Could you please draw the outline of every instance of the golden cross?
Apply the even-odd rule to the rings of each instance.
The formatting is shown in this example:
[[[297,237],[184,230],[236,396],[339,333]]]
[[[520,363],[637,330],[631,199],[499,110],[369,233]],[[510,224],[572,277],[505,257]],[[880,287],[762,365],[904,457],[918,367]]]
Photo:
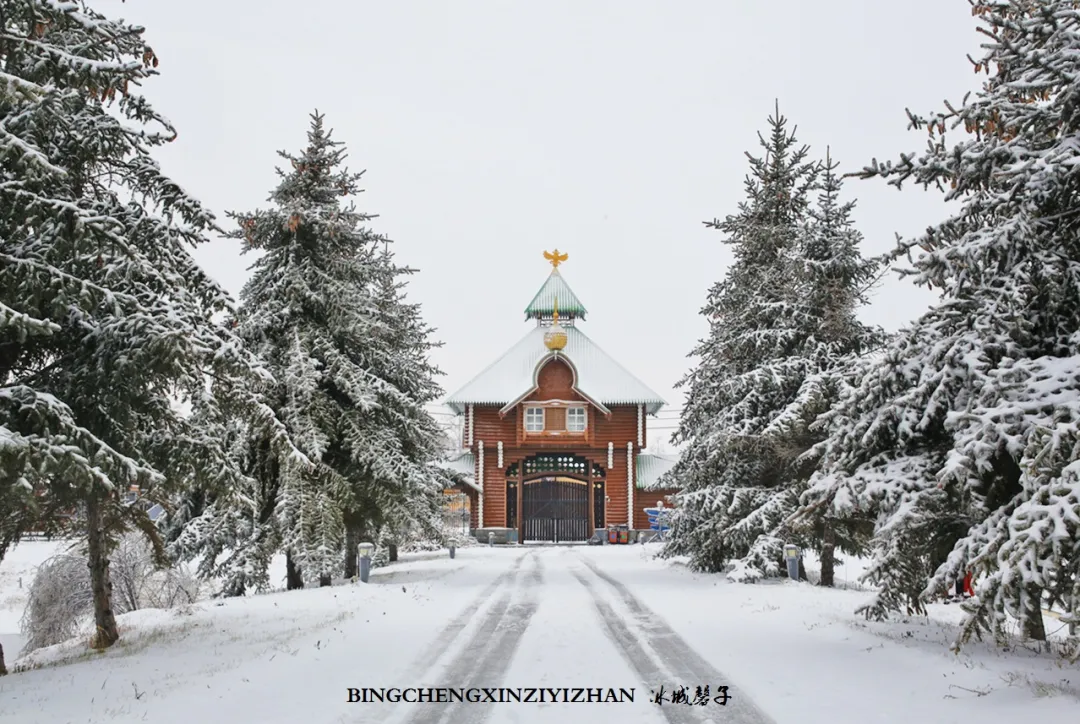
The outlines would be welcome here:
[[[554,268],[558,267],[560,263],[565,262],[568,258],[568,254],[564,253],[560,253],[557,248],[552,252],[544,251],[543,254],[544,258],[548,260]]]

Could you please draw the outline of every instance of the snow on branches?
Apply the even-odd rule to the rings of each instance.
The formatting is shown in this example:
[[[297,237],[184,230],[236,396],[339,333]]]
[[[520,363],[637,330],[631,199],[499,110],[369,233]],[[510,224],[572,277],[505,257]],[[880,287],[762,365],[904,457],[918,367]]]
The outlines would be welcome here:
[[[985,54],[973,64],[988,76],[982,88],[959,104],[926,116],[910,113],[911,128],[927,130],[931,139],[924,153],[903,155],[898,163],[873,163],[862,176],[937,187],[963,204],[956,214],[895,250],[894,258],[908,257],[915,281],[942,290],[942,302],[898,336],[881,359],[866,367],[861,379],[829,417],[831,431],[823,466],[804,502],[841,516],[859,508],[876,516],[876,557],[870,576],[884,591],[866,610],[876,616],[900,608],[921,610],[922,602],[968,570],[976,576],[978,598],[970,605],[962,639],[982,629],[1001,634],[1008,615],[1018,618],[1029,636],[1043,638],[1041,607],[1058,600],[1075,616],[1080,602],[1080,497],[1076,474],[1080,440],[1080,218],[1074,203],[1080,189],[1080,7],[1060,1],[975,3]]]
[[[439,527],[438,494],[444,484],[432,462],[441,455],[442,431],[423,406],[440,395],[427,354],[433,346],[418,307],[405,301],[403,277],[412,271],[395,264],[388,240],[366,226],[373,216],[359,212],[347,197],[357,194],[360,175],[344,169],[345,151],[324,126],[322,115],[313,114],[306,147],[300,155],[280,154],[287,162],[267,209],[231,214],[239,226],[231,235],[242,240],[245,250],[265,252],[253,265],[253,274],[243,291],[238,333],[273,373],[264,390],[273,410],[312,466],[299,466],[280,459],[256,431],[236,431],[247,475],[242,487],[214,492],[213,499],[186,522],[174,546],[187,557],[204,550],[203,573],[224,576],[228,594],[266,585],[265,568],[272,553],[282,549],[306,579],[330,580],[353,557],[359,534],[406,539],[415,532],[429,538]]]
[[[710,320],[710,335],[694,352],[702,361],[680,384],[689,386],[687,405],[676,439],[689,444],[668,478],[680,487],[669,554],[688,553],[699,568],[715,570],[738,558],[744,580],[777,573],[780,547],[778,531],[797,504],[796,488],[806,480],[805,458],[819,437],[809,426],[835,396],[841,371],[849,366],[850,358],[874,347],[881,335],[859,323],[855,317],[878,265],[864,261],[857,250],[861,238],[849,219],[853,204],[839,202],[841,184],[831,157],[823,164],[807,161],[808,148],[800,148],[779,113],[769,119],[771,134],[761,140],[765,155],[751,159],[751,173],[746,182],[747,197],[736,213],[707,225],[725,232],[725,242],[734,246],[735,260],[726,277],[710,290],[704,313]],[[812,535],[801,540],[808,547],[816,544]]]

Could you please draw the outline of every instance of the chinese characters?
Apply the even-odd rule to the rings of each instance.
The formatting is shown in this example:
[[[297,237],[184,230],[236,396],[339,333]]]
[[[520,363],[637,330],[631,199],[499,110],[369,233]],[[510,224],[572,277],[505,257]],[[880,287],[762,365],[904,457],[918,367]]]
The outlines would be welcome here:
[[[660,686],[659,690],[652,690],[651,703],[662,705],[667,703],[697,706],[705,706],[712,703],[722,706],[726,705],[732,698],[728,691],[729,687],[725,685],[715,687],[715,696],[710,696],[710,685],[698,685],[693,688],[681,685],[667,693],[664,686]]]

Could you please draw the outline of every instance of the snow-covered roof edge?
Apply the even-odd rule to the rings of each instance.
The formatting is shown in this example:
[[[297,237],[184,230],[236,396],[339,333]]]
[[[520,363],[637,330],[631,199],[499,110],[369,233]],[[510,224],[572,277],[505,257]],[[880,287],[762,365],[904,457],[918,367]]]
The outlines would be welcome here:
[[[643,404],[650,415],[659,411],[667,402],[605,351],[578,327],[567,327],[568,346],[558,355],[572,364],[579,373],[576,387],[583,395],[605,406]],[[544,328],[537,327],[532,329],[515,344],[445,400],[445,404],[459,414],[463,414],[467,404],[501,406],[516,400],[533,386],[538,367],[550,357],[550,352],[543,344]]]
[[[447,471],[455,482],[465,485],[480,493],[482,491],[475,481],[475,472],[476,468],[475,457],[471,451],[465,451],[447,460],[439,463],[440,467]]]
[[[678,461],[678,457],[673,455],[666,455],[647,453],[640,453],[635,460],[635,487],[643,491],[656,490],[671,490],[670,484],[661,487],[657,485],[666,473],[673,469]]]

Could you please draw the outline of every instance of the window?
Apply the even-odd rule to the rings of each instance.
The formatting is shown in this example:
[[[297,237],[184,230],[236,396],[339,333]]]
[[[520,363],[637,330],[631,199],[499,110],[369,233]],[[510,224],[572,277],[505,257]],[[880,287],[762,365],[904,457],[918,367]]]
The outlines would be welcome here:
[[[544,430],[544,409],[539,407],[528,407],[525,412],[525,430],[528,432],[540,432]]]
[[[572,432],[583,432],[586,428],[586,409],[583,407],[572,407],[567,409],[567,429]]]

